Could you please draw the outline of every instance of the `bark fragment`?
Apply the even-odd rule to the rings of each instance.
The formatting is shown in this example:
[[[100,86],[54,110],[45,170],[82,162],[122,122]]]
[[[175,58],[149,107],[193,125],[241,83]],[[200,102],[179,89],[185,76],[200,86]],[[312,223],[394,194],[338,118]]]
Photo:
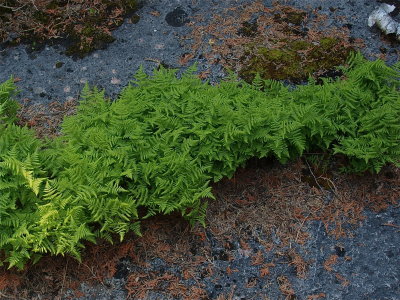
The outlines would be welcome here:
[[[397,8],[393,5],[383,3],[370,14],[368,19],[368,23],[369,27],[376,25],[386,34],[396,34],[396,38],[400,41],[400,24],[393,19],[389,14]]]

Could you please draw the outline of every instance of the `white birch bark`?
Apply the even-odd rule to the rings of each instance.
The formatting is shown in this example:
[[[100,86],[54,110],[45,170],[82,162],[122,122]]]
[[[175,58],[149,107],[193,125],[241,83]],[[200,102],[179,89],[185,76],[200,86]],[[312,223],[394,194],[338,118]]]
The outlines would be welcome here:
[[[400,24],[393,19],[389,14],[389,13],[393,11],[396,7],[394,5],[384,4],[386,3],[382,4],[372,12],[369,16],[368,21],[368,25],[371,27],[375,25],[376,25],[386,34],[392,34],[392,33],[396,34],[396,38],[400,41]]]

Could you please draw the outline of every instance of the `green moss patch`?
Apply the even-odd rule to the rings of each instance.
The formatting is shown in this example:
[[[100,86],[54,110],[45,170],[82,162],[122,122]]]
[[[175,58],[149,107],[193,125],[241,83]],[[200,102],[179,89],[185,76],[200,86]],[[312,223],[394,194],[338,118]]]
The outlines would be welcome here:
[[[263,79],[287,80],[297,83],[305,80],[310,76],[318,77],[318,75],[345,63],[350,53],[354,50],[358,50],[361,46],[360,41],[351,39],[347,28],[325,27],[326,16],[315,11],[311,12],[276,3],[272,7],[268,7],[257,1],[248,5],[230,9],[215,16],[204,25],[191,24],[193,30],[190,35],[185,37],[184,41],[191,40],[193,44],[188,45],[194,53],[194,58],[200,54],[208,58],[210,63],[220,63],[227,69],[233,70],[248,82],[252,81],[258,72]]]
[[[299,82],[306,79],[320,70],[330,70],[346,61],[350,52],[354,49],[351,47],[344,47],[342,42],[337,39],[329,37],[324,37],[316,44],[303,40],[293,41],[286,43],[280,48],[270,49],[260,46],[253,46],[248,53],[241,58],[243,67],[239,70],[239,75],[248,82],[252,82],[257,73],[264,79],[289,80],[293,82]]]

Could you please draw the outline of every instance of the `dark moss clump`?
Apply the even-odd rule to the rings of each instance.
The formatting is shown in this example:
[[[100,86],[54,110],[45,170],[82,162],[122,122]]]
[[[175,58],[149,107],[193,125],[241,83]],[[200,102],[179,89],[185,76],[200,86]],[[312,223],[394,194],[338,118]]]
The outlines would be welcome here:
[[[248,37],[254,37],[257,35],[258,31],[258,26],[256,21],[250,22],[245,21],[245,22],[242,23],[242,27],[238,30],[238,35]]]
[[[110,33],[110,31],[122,25],[123,21],[122,15],[118,15],[114,18],[112,18],[112,23],[110,16],[117,10],[122,8],[126,15],[136,11],[137,7],[137,0],[113,1],[103,0],[102,2],[104,6],[102,10],[90,9],[89,13],[84,22],[85,26],[81,30],[77,25],[69,27],[68,31],[68,36],[72,42],[69,48],[68,46],[65,54],[81,58],[93,51],[106,48],[107,44],[112,43],[115,39]]]
[[[132,24],[137,24],[140,20],[140,16],[136,14],[132,15],[130,19]]]
[[[55,67],[57,68],[61,68],[64,64],[65,63],[59,61],[55,63]]]
[[[49,24],[50,19],[50,15],[45,13],[46,12],[42,11],[39,10],[33,13],[33,17],[34,19],[42,24],[46,25]]]
[[[51,0],[45,0],[38,2],[34,2],[21,5],[18,1],[6,0],[4,7],[0,7],[0,42],[7,41],[7,45],[11,46],[22,42],[30,45],[29,50],[41,49],[34,45],[41,45],[47,43],[53,43],[56,39],[65,41],[67,46],[66,54],[78,57],[83,57],[94,50],[105,48],[107,44],[115,41],[110,32],[123,23],[124,17],[130,17],[138,9],[138,4],[137,0],[99,0],[101,1],[61,0],[57,1]]]
[[[341,41],[335,38],[325,37],[320,39],[318,45],[304,40],[293,41],[284,45],[284,47],[275,49],[269,49],[265,47],[255,46],[250,50],[246,56],[242,57],[243,66],[239,72],[240,76],[250,83],[258,72],[263,79],[289,80],[296,83],[303,81],[318,71],[332,69],[336,66],[343,64],[346,61],[349,54],[353,49],[350,47],[345,47]]]
[[[288,23],[299,26],[303,23],[307,15],[306,11],[301,11],[297,9],[292,8],[288,6],[281,6],[281,11],[274,14],[274,19],[276,22],[283,23]]]
[[[95,50],[104,49],[108,44],[114,42],[115,38],[109,34],[106,33],[100,29],[93,25],[88,25],[80,32],[75,32],[72,28],[70,31],[69,38],[71,41],[65,52],[66,55],[82,58],[91,52]]]

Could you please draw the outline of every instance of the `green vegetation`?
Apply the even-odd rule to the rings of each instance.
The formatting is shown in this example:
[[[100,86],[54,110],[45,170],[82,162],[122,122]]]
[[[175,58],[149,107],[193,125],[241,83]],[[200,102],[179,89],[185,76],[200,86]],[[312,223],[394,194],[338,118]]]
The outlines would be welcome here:
[[[285,80],[295,84],[305,83],[310,75],[317,79],[322,76],[334,72],[337,67],[346,63],[351,53],[362,47],[361,41],[351,37],[348,28],[344,27],[327,26],[325,14],[319,12],[318,8],[314,10],[304,10],[281,4],[277,1],[267,6],[257,1],[242,6],[238,6],[211,19],[205,24],[188,24],[194,30],[184,38],[184,42],[191,45],[187,48],[193,56],[201,55],[205,57],[210,64],[218,63],[228,70],[232,70],[248,83],[252,83],[257,73],[263,79]],[[185,64],[187,60],[182,58],[181,63]]]
[[[307,79],[310,75],[322,70],[331,70],[346,61],[353,49],[348,46],[344,46],[342,42],[336,38],[324,37],[319,40],[318,45],[303,39],[292,41],[279,41],[285,45],[280,48],[272,49],[256,45],[250,45],[242,58],[243,66],[239,72],[240,76],[248,82],[252,82],[258,73],[264,79],[271,79],[282,80],[287,79],[293,82],[298,82]]]
[[[62,135],[52,140],[37,140],[31,130],[14,125],[15,107],[10,98],[14,89],[11,80],[1,85],[0,164],[0,247],[3,251],[3,262],[22,268],[29,259],[37,260],[46,253],[78,256],[84,239],[94,242],[98,237],[112,241],[112,235],[117,233],[121,240],[130,229],[139,235],[139,220],[157,214],[168,214],[177,210],[192,223],[204,221],[207,198],[213,198],[209,184],[233,173],[250,158],[273,156],[283,162],[298,157],[305,151],[316,148],[346,155],[353,171],[379,171],[384,164],[391,163],[399,164],[400,152],[400,123],[399,64],[389,68],[382,61],[368,62],[358,54],[352,57],[347,68],[343,68],[346,80],[325,80],[321,86],[311,80],[308,84],[291,90],[277,81],[255,78],[253,85],[231,78],[216,86],[203,83],[192,74],[193,67],[178,80],[174,71],[161,69],[150,78],[141,70],[137,73],[135,81],[125,89],[116,101],[105,100],[102,92],[85,86],[76,115],[67,117],[63,122]],[[138,214],[138,207],[146,210],[144,215]]]
[[[274,15],[274,19],[276,22],[283,23],[290,23],[299,26],[303,23],[305,22],[305,18],[307,17],[307,12],[303,11],[293,8],[289,6],[281,6],[281,12],[276,12]]]

